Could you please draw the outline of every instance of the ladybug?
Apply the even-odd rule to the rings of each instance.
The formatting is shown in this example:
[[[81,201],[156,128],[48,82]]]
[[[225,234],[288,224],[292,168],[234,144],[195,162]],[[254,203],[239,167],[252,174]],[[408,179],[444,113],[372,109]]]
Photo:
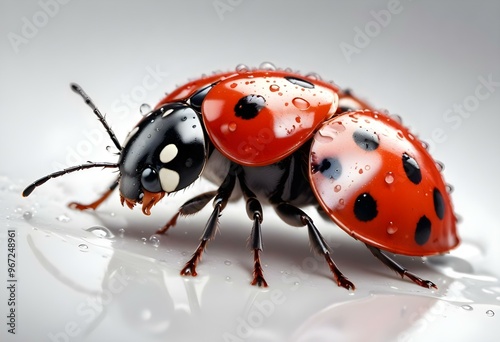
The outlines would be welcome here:
[[[82,88],[75,84],[70,86],[91,108],[120,152],[117,163],[88,163],[72,167],[47,175],[28,186],[23,193],[24,197],[50,179],[79,170],[98,167],[119,169],[119,176],[99,199],[90,204],[70,203],[70,207],[81,210],[95,209],[119,187],[121,203],[131,208],[140,203],[144,214],[150,215],[152,207],[167,194],[175,193],[189,186],[201,176],[218,185],[218,189],[200,194],[184,203],[166,225],[156,232],[162,234],[176,224],[178,217],[195,214],[212,201],[213,208],[196,249],[181,271],[182,275],[197,276],[197,266],[209,240],[214,239],[219,217],[230,199],[244,197],[248,218],[253,222],[249,242],[254,258],[252,285],[267,286],[261,265],[263,212],[262,205],[271,205],[282,220],[291,226],[307,227],[312,248],[325,258],[335,281],[341,287],[354,290],[354,284],[344,276],[332,259],[332,251],[309,215],[300,208],[315,205],[321,214],[334,222],[354,238],[364,243],[375,257],[400,275],[423,287],[437,288],[433,282],[422,279],[394,261],[385,252],[414,256],[428,256],[447,252],[458,245],[459,241],[449,189],[441,174],[441,164],[435,162],[428,152],[426,146],[393,116],[378,111],[345,89],[324,81],[314,74],[304,76],[288,69],[281,70],[266,66],[258,68],[237,67],[236,71],[212,74],[189,82],[170,93],[131,130],[124,143],[120,144],[102,114]]]

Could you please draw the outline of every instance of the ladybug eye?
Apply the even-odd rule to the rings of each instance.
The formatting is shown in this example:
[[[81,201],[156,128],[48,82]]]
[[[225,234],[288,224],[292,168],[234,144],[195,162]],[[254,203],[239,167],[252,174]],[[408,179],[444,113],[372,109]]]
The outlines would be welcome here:
[[[160,182],[157,172],[153,169],[149,167],[143,170],[141,177],[141,183],[144,189],[148,191],[156,193],[157,192],[161,192],[162,188]]]

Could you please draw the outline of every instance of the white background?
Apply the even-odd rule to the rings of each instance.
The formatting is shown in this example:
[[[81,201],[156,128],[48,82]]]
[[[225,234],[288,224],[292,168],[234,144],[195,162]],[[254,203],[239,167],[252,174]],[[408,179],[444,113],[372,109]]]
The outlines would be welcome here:
[[[492,1],[252,1],[248,0],[186,1],[22,1],[3,0],[0,6],[0,161],[1,190],[0,289],[6,288],[6,229],[18,230],[18,310],[16,336],[7,333],[6,318],[0,319],[1,340],[120,341],[192,340],[198,336],[210,340],[332,340],[335,336],[345,340],[434,340],[443,335],[458,340],[496,340],[500,334],[500,272],[497,265],[500,239],[498,212],[498,132],[500,100],[500,3]],[[104,112],[121,140],[140,117],[138,108],[143,101],[152,105],[177,84],[216,70],[231,70],[241,62],[253,67],[268,60],[280,67],[316,73],[354,91],[375,105],[402,116],[405,124],[431,145],[432,156],[445,163],[445,179],[454,186],[453,199],[457,213],[463,218],[459,228],[464,244],[448,257],[422,261],[403,257],[396,259],[439,284],[440,291],[431,292],[398,279],[369,255],[365,248],[332,225],[314,218],[335,249],[335,261],[359,288],[352,294],[330,282],[326,265],[310,258],[305,231],[286,227],[266,211],[264,263],[270,290],[264,291],[249,286],[252,256],[243,249],[251,223],[237,218],[244,216],[242,203],[228,207],[221,223],[221,231],[199,268],[200,277],[186,280],[176,273],[194,248],[209,211],[184,221],[155,247],[146,240],[190,194],[164,200],[148,218],[120,207],[116,194],[95,214],[73,212],[64,206],[71,200],[92,200],[113,177],[109,171],[86,171],[49,182],[26,200],[19,197],[23,186],[40,176],[76,162],[116,160],[106,148],[110,143],[89,109],[69,88],[69,82],[79,82]],[[96,225],[109,227],[115,238],[100,238],[84,229]],[[129,275],[121,288],[108,297],[109,284],[120,280],[120,271]],[[7,290],[0,290],[0,318],[8,315]],[[106,304],[91,310],[86,302],[90,298],[104,299]],[[193,194],[210,185],[200,183],[189,191]],[[481,79],[492,80],[489,90],[481,85]],[[485,314],[487,310],[497,311],[492,318]],[[261,303],[274,304],[260,311]],[[82,240],[89,248],[81,252]]]

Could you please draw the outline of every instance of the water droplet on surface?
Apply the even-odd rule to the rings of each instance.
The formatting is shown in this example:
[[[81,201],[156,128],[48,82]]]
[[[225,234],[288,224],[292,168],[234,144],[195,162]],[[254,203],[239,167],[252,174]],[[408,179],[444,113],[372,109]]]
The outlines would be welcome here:
[[[125,229],[124,228],[120,228],[118,231],[118,233],[120,237],[124,237],[125,233]]]
[[[78,247],[80,250],[80,251],[84,252],[88,251],[88,246],[85,244],[79,244]]]
[[[237,83],[235,83],[233,82],[230,86],[230,88],[234,89],[235,88],[237,87]]]
[[[370,165],[365,165],[365,170],[368,171],[371,169]]]
[[[141,240],[143,243],[144,244],[146,244],[147,240],[145,237],[142,237]]]
[[[389,222],[389,224],[386,231],[387,231],[387,233],[391,235],[397,232],[398,228],[398,227],[393,224],[393,222]]]
[[[309,108],[310,107],[310,103],[304,99],[299,97],[295,97],[297,98],[292,99],[292,104],[297,108],[301,110],[305,110]]]
[[[493,317],[495,314],[496,313],[492,310],[488,310],[487,309],[486,314],[488,317]]]
[[[114,235],[108,228],[101,226],[95,226],[85,229],[86,231],[90,232],[96,236],[100,238],[112,238],[115,236]]]
[[[25,211],[23,214],[23,219],[28,220],[29,220],[33,217],[33,213],[30,211]]]
[[[160,243],[160,239],[157,236],[153,235],[149,238],[149,240],[154,247],[159,247]]]
[[[341,185],[335,185],[334,190],[335,192],[339,192],[341,189]]]
[[[462,305],[461,308],[467,311],[472,311],[473,309],[473,307],[469,305]]]
[[[225,282],[232,282],[232,278],[230,276],[226,276],[225,280],[227,281]]]
[[[237,128],[237,124],[234,122],[230,122],[228,125],[228,130],[231,132],[235,132]]]
[[[398,139],[402,140],[404,137],[404,135],[402,131],[398,130],[397,133],[397,135]]]
[[[272,85],[270,85],[269,89],[271,92],[275,92],[280,90],[280,87],[278,85],[274,84]]]
[[[65,214],[63,214],[57,217],[55,218],[60,222],[68,222],[72,219]]]
[[[247,65],[243,64],[238,64],[235,69],[236,72],[241,73],[247,73],[249,71],[249,67]]]
[[[146,115],[150,112],[151,112],[152,109],[150,105],[145,103],[143,104],[141,104],[139,109],[141,114],[141,115],[145,116]]]
[[[181,118],[181,121],[186,121],[187,119],[187,117],[185,116]]]
[[[448,193],[452,193],[454,191],[454,187],[450,184],[446,184],[446,190]]]
[[[391,184],[393,183],[395,179],[393,173],[391,172],[387,172],[386,177],[385,175],[385,179],[384,179],[387,184]]]
[[[393,114],[389,116],[391,117],[390,118],[397,122],[401,124],[402,123],[402,119],[400,115],[394,114]]]
[[[276,70],[276,66],[273,63],[269,62],[264,62],[259,65],[259,69],[264,70],[272,71]]]
[[[233,263],[229,260],[225,260],[224,263],[225,265],[229,266]]]

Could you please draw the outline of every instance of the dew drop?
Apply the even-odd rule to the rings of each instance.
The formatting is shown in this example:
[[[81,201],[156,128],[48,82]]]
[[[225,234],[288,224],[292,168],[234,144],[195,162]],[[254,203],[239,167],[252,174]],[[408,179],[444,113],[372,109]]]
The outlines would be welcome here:
[[[124,228],[120,228],[118,231],[119,236],[123,238],[125,234],[125,230]]]
[[[144,244],[146,244],[147,240],[145,237],[142,237],[141,240],[143,243]]]
[[[310,107],[310,103],[304,99],[299,97],[295,97],[297,98],[292,99],[292,104],[297,108],[300,110],[305,110],[309,108]]]
[[[402,140],[404,137],[404,135],[402,131],[398,130],[397,133],[397,135],[398,139]]]
[[[387,233],[391,235],[397,232],[398,228],[399,227],[395,226],[393,222],[391,221],[387,227],[386,232],[387,230]]]
[[[181,121],[186,121],[187,119],[187,117],[185,116],[181,118]]]
[[[101,226],[93,226],[86,229],[85,230],[91,233],[100,238],[112,238],[115,236],[114,235],[108,228]]]
[[[229,266],[233,263],[229,260],[225,260],[224,263],[225,265]]]
[[[141,104],[139,109],[142,116],[146,116],[149,112],[150,113],[152,109],[150,105],[145,103]]]
[[[276,70],[276,66],[273,63],[269,62],[264,62],[259,65],[259,69],[264,70],[270,71],[274,71]]]
[[[487,309],[486,314],[488,317],[493,317],[495,314],[496,313],[492,310],[488,310]]]
[[[62,214],[55,218],[60,222],[68,222],[72,219],[65,214]]]
[[[402,119],[400,115],[394,114],[393,114],[389,116],[391,117],[390,118],[397,122],[401,124],[402,123]]]
[[[33,217],[33,213],[30,211],[25,211],[23,214],[23,219],[28,220],[29,220]]]
[[[452,193],[454,191],[454,187],[450,184],[446,184],[446,189],[447,193]]]
[[[342,208],[343,208],[345,204],[345,200],[341,198],[340,200],[339,198],[338,204],[339,202],[339,207]]]
[[[88,250],[88,246],[85,244],[79,244],[78,247],[80,250],[80,251],[85,252],[89,251]]]
[[[341,185],[335,185],[334,190],[335,192],[339,192],[341,189]]]
[[[305,77],[306,77],[313,80],[321,80],[321,79],[320,75],[314,72],[312,72],[305,75]]]
[[[386,179],[384,179],[387,184],[391,184],[393,183],[395,179],[393,173],[391,172],[387,172],[385,178]]]
[[[225,282],[232,282],[232,278],[230,276],[226,276],[225,280],[227,281]]]
[[[461,308],[467,311],[472,311],[473,309],[473,307],[469,305],[462,305]]]
[[[439,161],[435,161],[435,164],[439,172],[442,172],[444,169],[445,168],[443,163]]]
[[[228,130],[231,132],[235,132],[237,128],[237,124],[234,122],[230,122],[228,125]]]
[[[280,90],[280,87],[278,85],[274,84],[273,84],[271,85],[270,85],[269,89],[271,92],[275,92]]]
[[[241,73],[245,73],[249,72],[249,67],[247,65],[243,64],[238,64],[235,69],[236,72]]]
[[[149,240],[154,247],[159,247],[160,243],[160,239],[157,236],[153,235],[149,238]]]
[[[368,171],[371,169],[370,165],[365,165],[365,170]]]
[[[234,89],[235,88],[237,87],[237,83],[235,83],[233,82],[230,86],[230,88]]]

